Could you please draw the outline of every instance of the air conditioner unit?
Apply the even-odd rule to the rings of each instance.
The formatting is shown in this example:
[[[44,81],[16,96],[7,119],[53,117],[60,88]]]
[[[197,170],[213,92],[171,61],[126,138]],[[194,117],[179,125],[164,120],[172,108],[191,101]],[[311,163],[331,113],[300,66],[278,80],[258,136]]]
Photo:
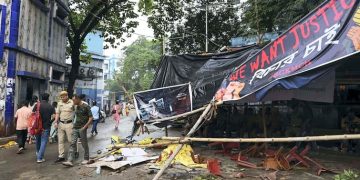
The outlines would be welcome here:
[[[96,76],[95,72],[96,74],[96,70],[93,68],[89,68],[88,72],[88,76],[91,77],[95,77]]]
[[[82,67],[80,67],[79,70],[79,76],[85,77],[83,76],[85,76],[86,68]]]

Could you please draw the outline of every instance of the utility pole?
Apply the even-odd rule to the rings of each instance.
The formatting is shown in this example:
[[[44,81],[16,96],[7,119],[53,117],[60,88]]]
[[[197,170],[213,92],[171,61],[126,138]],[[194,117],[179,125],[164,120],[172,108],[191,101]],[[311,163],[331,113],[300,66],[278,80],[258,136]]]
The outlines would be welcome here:
[[[206,39],[205,44],[205,53],[209,52],[208,51],[208,2],[206,2],[205,9],[206,13],[205,11],[206,15],[205,13],[206,28],[205,26],[206,29],[205,36]]]

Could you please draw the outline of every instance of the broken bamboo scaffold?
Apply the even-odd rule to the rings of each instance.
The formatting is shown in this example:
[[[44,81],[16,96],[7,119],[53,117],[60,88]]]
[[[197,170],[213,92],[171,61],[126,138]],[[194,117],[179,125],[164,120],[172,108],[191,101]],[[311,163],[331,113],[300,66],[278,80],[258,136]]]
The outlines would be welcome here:
[[[206,105],[205,107],[202,107],[192,111],[177,115],[169,117],[161,118],[163,119],[150,120],[145,123],[150,123],[154,124],[166,121],[173,120],[184,117],[197,113],[198,113],[205,110],[206,109]]]
[[[207,115],[212,108],[216,108],[214,106],[222,104],[222,102],[216,102],[218,103],[212,102],[209,104],[208,104],[203,112],[196,122],[195,124],[187,134],[186,137],[189,137],[195,133],[198,128],[201,124],[201,123]],[[179,144],[171,155],[164,164],[163,166],[153,179],[154,180],[158,180],[162,174],[163,174],[166,169],[171,163],[176,156],[180,151],[184,145],[185,144]]]
[[[166,137],[160,138],[164,140],[169,140],[182,143],[193,142],[233,142],[254,143],[273,143],[277,142],[288,143],[294,142],[321,141],[328,141],[341,140],[360,139],[360,134],[346,134],[342,135],[330,135],[314,136],[298,137],[294,137],[272,138],[206,138],[186,137],[182,138],[178,137]]]

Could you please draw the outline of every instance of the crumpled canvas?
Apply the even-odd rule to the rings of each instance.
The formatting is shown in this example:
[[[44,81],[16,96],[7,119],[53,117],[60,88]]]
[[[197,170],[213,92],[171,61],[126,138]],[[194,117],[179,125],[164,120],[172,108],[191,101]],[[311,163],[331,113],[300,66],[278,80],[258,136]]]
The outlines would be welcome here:
[[[192,168],[207,168],[207,164],[198,164],[194,162],[191,155],[193,154],[193,150],[191,146],[185,144],[180,151],[176,156],[173,161],[172,164],[176,163],[177,164],[181,164],[187,167]],[[161,166],[164,164],[169,157],[175,150],[178,145],[179,144],[171,144],[173,145],[169,145],[166,149],[165,148],[162,152],[156,163],[156,165]]]

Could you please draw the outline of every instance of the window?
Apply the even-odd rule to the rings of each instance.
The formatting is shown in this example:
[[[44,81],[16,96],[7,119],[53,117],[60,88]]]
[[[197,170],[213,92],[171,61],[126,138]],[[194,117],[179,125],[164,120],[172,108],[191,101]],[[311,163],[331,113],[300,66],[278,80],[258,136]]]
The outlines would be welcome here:
[[[54,70],[53,69],[52,78],[54,80],[62,80],[63,72],[58,71]]]

